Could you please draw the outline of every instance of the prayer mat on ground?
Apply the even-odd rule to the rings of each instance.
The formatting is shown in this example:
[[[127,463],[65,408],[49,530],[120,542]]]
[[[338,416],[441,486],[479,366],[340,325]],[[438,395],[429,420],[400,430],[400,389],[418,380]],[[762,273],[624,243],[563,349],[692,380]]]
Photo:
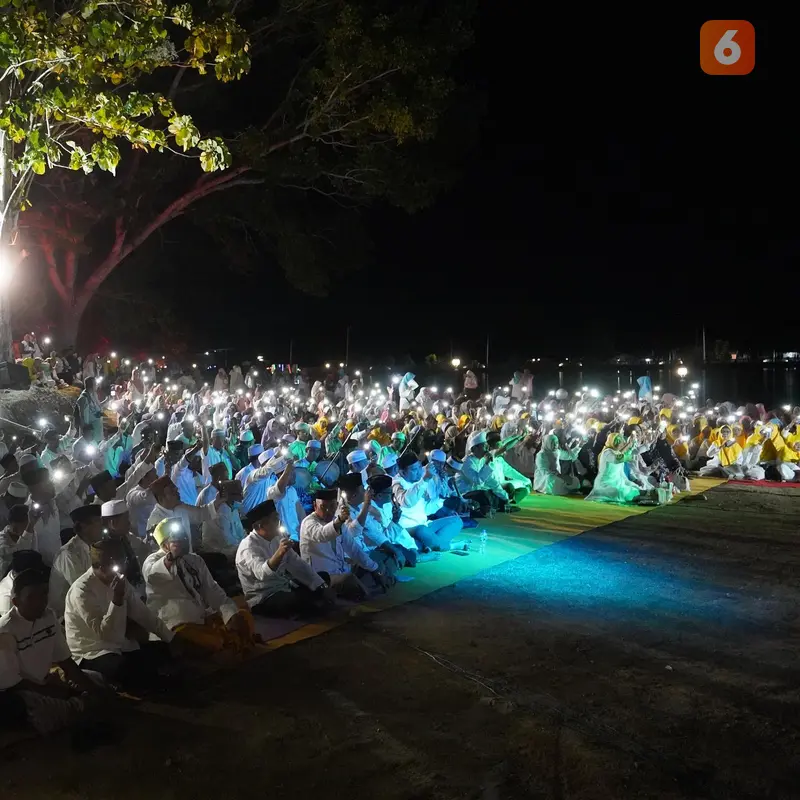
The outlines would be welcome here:
[[[403,570],[400,576],[414,580],[397,584],[385,594],[374,595],[363,603],[342,605],[332,613],[330,618],[308,624],[297,622],[294,629],[282,635],[278,632],[285,621],[257,620],[257,631],[265,640],[269,649],[291,644],[333,629],[354,615],[376,612],[410,602],[485,570],[565,539],[626,518],[655,510],[659,506],[633,506],[588,502],[581,496],[560,497],[532,494],[521,503],[521,511],[514,514],[500,514],[491,519],[478,520],[478,527],[462,531],[458,540],[470,540],[470,555],[462,556],[443,552],[439,560],[420,564],[416,568]],[[674,503],[699,494],[726,482],[718,479],[695,478],[691,480],[692,491],[675,496]],[[485,529],[488,539],[483,553],[480,547],[481,532]]]

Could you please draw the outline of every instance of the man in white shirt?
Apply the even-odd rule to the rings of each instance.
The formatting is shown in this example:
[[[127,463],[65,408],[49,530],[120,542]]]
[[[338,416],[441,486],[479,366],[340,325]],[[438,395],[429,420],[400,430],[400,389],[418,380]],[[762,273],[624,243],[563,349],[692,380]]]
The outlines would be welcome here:
[[[300,536],[300,525],[306,514],[294,485],[296,477],[293,464],[281,456],[277,456],[271,463],[274,474],[278,475],[278,481],[275,485],[276,491],[270,496],[274,501],[280,517],[281,523],[285,531],[285,535],[293,541],[299,542]]]
[[[212,482],[199,493],[196,505],[199,507],[204,506],[216,499],[224,484],[229,485],[226,494],[227,500],[219,506],[217,516],[202,523],[202,543],[204,552],[222,554],[231,564],[234,562],[238,545],[246,537],[239,513],[242,491],[241,484],[237,481],[227,481],[225,464],[219,463],[210,468]]]
[[[130,490],[125,499],[130,518],[131,531],[139,538],[143,540],[147,537],[147,522],[156,505],[156,499],[150,487],[157,478],[156,470],[151,469],[141,477],[138,485]]]
[[[332,595],[326,591],[327,586],[326,577],[315,572],[311,565],[301,559],[294,550],[291,541],[281,530],[280,518],[274,503],[271,499],[256,506],[248,515],[246,520],[250,532],[240,545],[236,557],[236,562],[240,582],[246,599],[254,614],[282,617],[317,611],[332,601]],[[276,494],[276,487],[271,487],[270,492]]]
[[[142,564],[152,551],[151,542],[143,540],[131,532],[130,515],[125,500],[115,499],[102,504],[101,511],[103,527],[103,534],[120,542],[125,550],[126,558],[126,564],[125,573],[126,579],[140,598],[144,598],[146,594],[142,572]]]
[[[100,689],[81,671],[73,660],[62,630],[52,610],[48,608],[48,581],[46,569],[28,569],[18,574],[14,581],[12,595],[14,607],[0,618],[0,692],[7,696],[14,696],[23,701],[27,718],[34,729],[41,734],[51,733],[76,721],[85,709],[84,697],[99,695]],[[60,667],[69,684],[49,672],[54,665]]]
[[[369,460],[363,449],[359,448],[348,453],[346,459],[349,466],[350,473],[360,474],[363,483],[366,487],[367,473],[367,468],[369,465]]]
[[[407,564],[413,566],[416,562],[416,545],[412,537],[400,527],[396,526],[400,534],[404,536],[410,545],[408,549],[394,543],[386,532],[392,529],[384,526],[382,513],[375,503],[375,486],[390,494],[391,478],[384,475],[377,475],[369,479],[369,489],[365,490],[360,481],[360,476],[351,473],[340,478],[339,487],[345,493],[351,520],[355,520],[361,527],[360,533],[354,534],[375,562],[393,572]]]
[[[236,475],[236,480],[239,480],[244,488],[247,478],[259,465],[258,457],[264,452],[264,449],[260,443],[251,445],[248,449],[248,464],[238,471]]]
[[[492,508],[503,507],[509,502],[509,495],[495,477],[492,460],[493,458],[489,450],[485,430],[472,433],[467,441],[467,448],[468,454],[465,459],[461,470],[460,483],[462,494],[479,502],[482,507],[490,503]],[[476,496],[471,493],[483,493]]]
[[[61,438],[55,428],[49,427],[42,432],[42,437],[46,446],[42,451],[39,458],[42,465],[49,468],[52,461],[60,456],[67,454],[62,444]]]
[[[393,480],[392,488],[394,501],[401,509],[399,524],[408,531],[417,543],[420,552],[439,551],[446,551],[450,549],[451,540],[464,528],[458,515],[429,520],[425,509],[433,489],[432,485],[433,473],[429,468],[423,468],[415,454],[407,450],[398,461],[399,473]]]
[[[201,507],[190,506],[181,502],[176,485],[166,475],[152,482],[150,488],[156,499],[156,504],[147,523],[147,530],[151,532],[162,519],[180,517],[192,534],[192,549],[200,549],[201,541],[200,528],[204,522],[216,516],[219,508],[226,499],[224,491],[219,493],[213,502]]]
[[[313,512],[304,519],[301,525],[300,540],[301,556],[311,565],[315,572],[327,573],[330,577],[330,583],[338,595],[355,600],[364,600],[368,595],[368,589],[360,578],[369,575],[377,585],[385,589],[395,581],[376,563],[354,535],[361,533],[361,525],[355,520],[351,520],[349,509],[344,498],[340,500],[336,489],[319,490],[315,495]]]
[[[49,604],[59,620],[63,617],[66,596],[70,586],[91,567],[90,547],[103,537],[103,522],[101,516],[101,507],[94,504],[79,507],[70,513],[75,534],[57,553],[50,573],[49,590]]]
[[[113,685],[136,690],[151,688],[157,684],[159,671],[171,657],[167,645],[175,636],[157,616],[150,611],[136,595],[125,576],[126,551],[118,539],[106,538],[96,543],[91,550],[91,568],[75,581],[67,594],[64,618],[67,642],[74,658],[82,669],[89,669],[100,673]],[[128,637],[129,627],[160,638],[161,642],[147,641],[143,636],[140,641]]]
[[[254,629],[250,612],[239,609],[215,581],[201,557],[189,551],[189,535],[179,520],[164,520],[156,526],[153,536],[160,549],[145,560],[143,570],[147,588],[147,605],[169,629],[181,635],[182,642],[203,653],[213,654],[228,648],[238,652],[252,647]]]
[[[37,467],[25,473],[24,479],[30,493],[27,503],[31,511],[30,520],[28,530],[33,531],[33,541],[32,548],[40,552],[46,565],[51,566],[54,558],[61,546],[61,532],[60,517],[55,501],[55,490],[48,469]]]
[[[271,463],[275,456],[276,451],[270,447],[258,456],[260,466],[252,471],[248,476],[244,486],[242,511],[246,514],[258,505],[268,499],[268,491],[275,482],[276,478]]]
[[[210,476],[207,463],[202,457],[200,450],[202,446],[207,446],[207,439],[204,435],[204,440],[186,450],[177,463],[173,465],[169,474],[173,482],[177,487],[181,502],[195,506],[199,490],[210,483]]]
[[[221,428],[217,428],[212,432],[211,445],[204,451],[202,456],[204,464],[204,469],[208,469],[216,463],[224,463],[227,471],[227,479],[232,479],[234,473],[232,460],[227,448],[227,443],[225,433]]]
[[[13,594],[13,582],[17,575],[28,569],[46,570],[40,554],[33,550],[19,550],[13,554],[10,568],[7,574],[0,582],[0,618],[13,608],[12,598]]]
[[[33,549],[33,530],[29,528],[29,521],[30,511],[27,505],[13,505],[9,511],[9,520],[7,525],[0,533],[0,576],[5,575],[9,568],[14,554],[19,551]]]

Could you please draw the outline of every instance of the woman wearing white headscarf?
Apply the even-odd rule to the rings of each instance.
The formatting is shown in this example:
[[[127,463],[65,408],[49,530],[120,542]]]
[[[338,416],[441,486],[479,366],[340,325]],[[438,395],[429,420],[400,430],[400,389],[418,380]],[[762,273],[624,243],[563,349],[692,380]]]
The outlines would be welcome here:
[[[572,450],[564,450],[559,447],[558,437],[554,434],[549,434],[544,437],[540,451],[536,455],[533,487],[535,492],[554,495],[565,495],[579,491],[580,485],[578,480],[574,475],[564,476],[560,473],[559,461],[574,461],[579,453],[579,448]]]
[[[220,367],[214,381],[214,391],[221,392],[227,392],[228,388],[228,377],[224,368]]]
[[[240,388],[243,393],[246,387],[244,378],[240,367],[238,364],[233,366],[230,376],[230,391],[235,394]]]
[[[415,396],[415,391],[419,386],[415,379],[415,374],[411,372],[407,372],[402,378],[398,387],[399,401],[399,410],[402,412],[410,408]]]

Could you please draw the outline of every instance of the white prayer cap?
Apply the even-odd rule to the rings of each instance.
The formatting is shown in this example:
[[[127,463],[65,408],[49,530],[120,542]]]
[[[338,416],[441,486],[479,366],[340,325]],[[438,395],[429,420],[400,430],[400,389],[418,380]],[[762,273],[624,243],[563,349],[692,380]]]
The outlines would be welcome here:
[[[306,448],[317,448],[321,449],[321,443],[319,440],[311,439],[313,440],[309,440],[306,444]]]
[[[469,451],[474,447],[479,445],[486,444],[487,439],[485,431],[481,430],[482,431],[477,431],[471,434],[468,440],[467,445],[467,450]]]
[[[429,457],[431,461],[434,461],[438,463],[446,463],[447,457],[444,451],[440,449],[435,449],[430,452]]]
[[[125,499],[116,499],[114,500],[108,501],[102,504],[101,509],[101,517],[112,517],[120,515],[128,511],[127,505]]]
[[[18,465],[20,468],[26,465],[37,463],[37,457],[29,453],[24,453],[18,460]]]
[[[251,430],[247,429],[242,431],[239,438],[240,442],[246,443],[254,441],[254,436]]]
[[[290,434],[285,434],[281,437],[281,441],[288,444],[293,443],[296,439],[296,437]]]
[[[286,468],[289,462],[286,458],[279,454],[277,454],[270,459],[266,466],[274,474],[282,473]]]
[[[382,460],[382,466],[384,469],[394,467],[397,463],[397,457],[396,453],[390,452],[385,454]]]
[[[362,450],[358,449],[350,452],[346,457],[348,464],[353,465],[357,462],[365,462],[368,460],[366,455]]]
[[[267,463],[275,454],[275,450],[271,448],[259,454],[258,460],[260,464],[263,465]]]
[[[462,462],[456,459],[451,456],[447,459],[447,463],[450,467],[456,471],[461,471],[463,466]]]
[[[298,421],[292,426],[293,430],[298,431],[308,431],[310,427],[306,422]]]
[[[260,456],[264,451],[263,446],[259,443],[251,445],[248,449],[248,457],[253,458],[251,457]]]
[[[225,432],[223,429],[219,428],[215,428],[212,432],[212,437],[220,437],[224,438],[225,436]]]
[[[7,493],[13,497],[25,499],[28,495],[28,489],[22,481],[15,480],[10,483],[7,489]]]

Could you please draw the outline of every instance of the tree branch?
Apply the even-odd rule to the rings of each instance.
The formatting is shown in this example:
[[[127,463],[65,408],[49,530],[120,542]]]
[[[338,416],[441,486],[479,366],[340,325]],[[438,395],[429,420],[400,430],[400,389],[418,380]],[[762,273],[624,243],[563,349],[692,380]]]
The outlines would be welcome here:
[[[40,234],[38,238],[48,267],[48,276],[53,287],[59,296],[65,304],[69,302],[68,293],[58,273],[54,249],[50,240],[44,234]]]

